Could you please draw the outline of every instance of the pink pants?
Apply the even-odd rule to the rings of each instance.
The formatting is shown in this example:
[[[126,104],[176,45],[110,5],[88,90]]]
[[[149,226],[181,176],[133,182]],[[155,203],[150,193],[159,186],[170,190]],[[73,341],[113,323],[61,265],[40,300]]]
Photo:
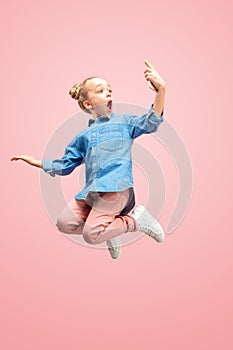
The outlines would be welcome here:
[[[130,190],[128,189],[121,192],[107,192],[103,193],[93,192],[89,193],[86,199],[84,200],[73,199],[61,213],[58,218],[57,223],[57,228],[62,232],[68,234],[83,234],[84,240],[91,244],[96,244],[101,243],[119,235],[122,233],[138,231],[137,225],[133,217],[129,215],[119,216],[120,212],[124,209],[129,199],[130,194]]]

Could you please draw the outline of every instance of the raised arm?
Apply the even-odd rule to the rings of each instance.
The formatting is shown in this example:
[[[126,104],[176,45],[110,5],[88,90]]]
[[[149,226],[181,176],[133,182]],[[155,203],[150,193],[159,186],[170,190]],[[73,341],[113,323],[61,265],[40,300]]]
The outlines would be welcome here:
[[[147,60],[145,60],[146,68],[144,72],[146,80],[152,85],[152,89],[157,92],[156,93],[155,99],[153,105],[153,109],[155,113],[160,117],[164,108],[165,98],[166,88],[166,84],[162,77],[161,77],[155,69],[153,65]]]

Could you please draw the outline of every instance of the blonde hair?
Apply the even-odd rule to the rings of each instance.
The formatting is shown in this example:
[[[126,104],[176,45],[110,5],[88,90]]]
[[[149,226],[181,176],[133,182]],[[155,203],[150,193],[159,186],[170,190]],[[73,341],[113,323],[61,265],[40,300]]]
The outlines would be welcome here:
[[[85,86],[87,81],[97,77],[90,77],[86,79],[81,83],[76,84],[70,89],[69,93],[71,96],[73,98],[77,100],[78,100],[79,105],[81,109],[88,113],[92,113],[89,110],[84,107],[83,102],[87,99],[87,95],[88,91],[86,87]]]

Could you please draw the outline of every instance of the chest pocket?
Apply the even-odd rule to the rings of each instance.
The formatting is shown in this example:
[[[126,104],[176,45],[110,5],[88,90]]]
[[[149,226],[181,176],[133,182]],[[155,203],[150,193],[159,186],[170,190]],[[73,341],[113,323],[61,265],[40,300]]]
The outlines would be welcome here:
[[[115,151],[119,150],[123,148],[123,132],[121,127],[120,126],[116,126],[108,125],[110,126],[105,126],[100,129],[100,148],[101,150],[110,151]]]

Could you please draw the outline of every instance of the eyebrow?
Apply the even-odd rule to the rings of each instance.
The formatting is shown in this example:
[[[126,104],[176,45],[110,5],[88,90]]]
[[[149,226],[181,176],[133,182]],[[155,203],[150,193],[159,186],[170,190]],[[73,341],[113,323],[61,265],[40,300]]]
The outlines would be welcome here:
[[[98,84],[97,83],[96,88],[100,86],[104,86],[106,84]],[[112,87],[108,84],[107,85],[108,87]]]

